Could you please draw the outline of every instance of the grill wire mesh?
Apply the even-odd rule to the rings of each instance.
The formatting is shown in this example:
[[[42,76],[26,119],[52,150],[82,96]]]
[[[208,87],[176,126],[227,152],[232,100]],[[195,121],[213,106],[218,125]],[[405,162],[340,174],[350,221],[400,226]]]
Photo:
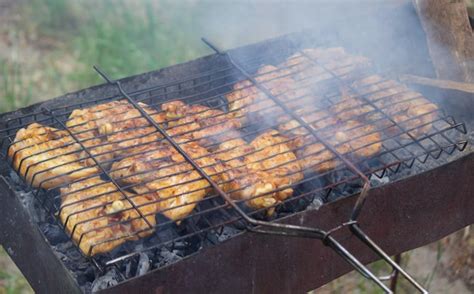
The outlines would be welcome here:
[[[194,170],[180,160],[168,160],[177,154],[173,152],[151,160],[169,163],[129,173],[128,177],[152,173],[153,177],[136,184],[123,184],[123,178],[113,177],[114,168],[110,164],[135,156],[144,157],[167,142],[137,111],[121,120],[121,113],[117,113],[113,124],[130,123],[125,129],[114,132],[106,125],[103,130],[88,128],[88,121],[71,126],[67,123],[73,110],[91,108],[114,101],[125,101],[123,97],[117,96],[86,103],[71,103],[65,107],[49,109],[8,120],[4,130],[0,130],[1,149],[14,168],[21,171],[23,162],[29,166],[20,175],[30,187],[44,208],[68,234],[81,253],[100,265],[115,265],[141,252],[154,250],[163,246],[192,246],[196,240],[224,234],[229,225],[239,230],[244,228],[241,217],[199,176],[189,176],[185,182],[162,184],[158,188],[140,193],[138,187],[161,180],[155,176],[162,168],[185,167],[162,176],[163,181],[191,174]],[[365,63],[347,54],[337,60],[329,58],[313,58],[303,50],[285,64],[281,63],[289,54],[240,58],[239,63],[257,80],[309,124],[316,125],[334,117],[336,122],[319,127],[317,131],[323,139],[332,142],[339,131],[349,135],[333,144],[336,150],[347,150],[342,154],[367,176],[382,178],[403,168],[411,168],[416,162],[423,163],[431,158],[436,160],[442,155],[464,150],[466,142],[461,135],[466,133],[464,124],[460,123],[437,107],[419,115],[402,116],[406,109],[393,110],[395,104],[425,99],[421,95],[392,80],[380,78],[360,83],[372,73]],[[196,162],[232,150],[235,145],[224,150],[216,150],[220,144],[236,139],[243,139],[247,145],[267,131],[278,130],[284,140],[276,144],[292,146],[296,131],[302,131],[303,143],[252,163],[258,163],[289,152],[295,153],[318,142],[299,125],[293,123],[290,129],[282,130],[280,126],[293,121],[282,108],[271,102],[234,67],[229,64],[200,74],[186,77],[173,83],[154,87],[130,94],[134,101],[144,103],[143,108],[151,117],[163,119],[159,122],[182,147],[195,142],[208,151],[202,155],[188,153]],[[353,170],[331,154],[325,157],[326,162],[334,163],[334,167],[320,172],[314,172],[314,167],[323,165],[324,161],[313,161],[316,155],[327,152],[325,148],[269,168],[266,172],[295,162],[308,161],[302,171],[304,178],[264,192],[255,199],[291,189],[291,196],[262,207],[249,207],[250,198],[234,199],[251,217],[267,219],[278,219],[311,206],[318,200],[325,201],[360,191],[361,179]],[[16,154],[32,147],[14,148],[17,132],[34,122],[57,129],[45,131],[56,141],[65,139],[65,143],[48,145],[48,148],[23,157],[17,166],[12,160],[12,147]],[[174,134],[173,129],[193,126],[194,120],[184,122],[163,110],[163,104],[179,99],[189,105],[200,105],[222,111],[208,116],[204,127]],[[205,197],[166,208],[147,208],[187,194],[177,194],[163,198],[146,198],[147,195],[193,183],[198,185],[184,193],[205,193]],[[240,122],[239,127],[222,129],[225,139],[204,143],[206,136],[197,139],[186,135],[220,126],[229,118],[229,113]],[[256,97],[252,105],[264,105],[253,110],[247,106],[231,109],[228,96],[247,88]],[[114,147],[107,149],[111,144],[87,134],[94,131],[110,136],[123,134],[125,139],[114,141]],[[294,80],[294,88],[273,93],[279,82],[287,77]],[[76,159],[41,169],[41,163],[63,159],[67,147],[68,153]],[[83,167],[72,171],[57,174],[48,178],[43,175],[77,164]],[[28,164],[29,158],[56,151],[57,155]],[[214,178],[238,168],[234,165],[228,166],[209,175]],[[375,144],[381,149],[369,156],[357,155]],[[175,218],[168,217],[176,210],[192,206],[192,210]],[[230,188],[226,192],[232,195],[249,187],[244,185]],[[220,159],[202,167],[205,171],[227,160]],[[94,172],[74,179],[73,174],[93,168]],[[275,67],[262,74],[258,70],[269,63]],[[143,242],[141,250],[123,243]],[[206,109],[188,113],[184,117],[206,113]],[[95,200],[96,204],[77,209],[80,204]],[[233,180],[217,179],[217,184],[224,186]],[[357,130],[367,125],[373,126],[369,131],[361,133]],[[56,178],[60,183],[49,188],[43,188]],[[263,149],[254,148],[245,155],[256,154]],[[65,200],[68,195],[80,195],[71,202]],[[361,123],[354,126],[343,124],[349,120]],[[326,116],[311,116],[321,110]],[[245,84],[244,88],[235,89],[237,83]],[[99,236],[110,228],[111,235]],[[377,133],[377,140],[366,140]],[[107,250],[94,250],[106,245]],[[106,113],[113,106],[100,110]],[[64,214],[68,207],[73,208],[71,212]],[[74,128],[85,126],[80,132]],[[291,178],[296,172],[285,174]],[[249,98],[243,94],[240,101]],[[73,217],[79,217],[72,226]],[[432,103],[424,100],[421,105]],[[353,103],[348,105],[349,96]],[[403,97],[403,101],[393,99]],[[65,177],[73,178],[66,182]]]

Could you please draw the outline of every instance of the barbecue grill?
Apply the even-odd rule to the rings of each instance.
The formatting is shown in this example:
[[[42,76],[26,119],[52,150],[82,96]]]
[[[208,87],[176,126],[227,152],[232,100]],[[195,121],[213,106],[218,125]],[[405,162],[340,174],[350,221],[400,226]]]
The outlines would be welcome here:
[[[302,49],[322,45],[305,32],[227,51],[219,50],[215,44],[206,39],[202,40],[215,51],[214,55],[152,73],[115,81],[96,66],[97,72],[106,80],[105,84],[3,115],[0,119],[1,150],[4,157],[1,167],[5,207],[2,223],[7,224],[2,242],[36,289],[47,292],[67,289],[71,292],[99,290],[123,292],[155,289],[157,293],[189,291],[220,291],[228,287],[236,290],[253,292],[308,290],[317,287],[354,268],[388,293],[392,290],[364,266],[367,262],[381,258],[422,292],[427,291],[393,261],[390,256],[435,240],[474,221],[468,209],[474,204],[469,196],[469,170],[473,168],[472,155],[467,155],[454,161],[467,146],[466,125],[438,108],[430,112],[432,119],[414,127],[396,120],[368,97],[387,90],[364,91],[351,85],[353,81],[373,74],[373,68],[357,68],[353,63],[332,66],[310,56]],[[229,113],[227,95],[235,90],[233,85],[246,80],[271,103],[268,109],[275,114],[298,122],[298,126],[323,145],[339,163],[336,168],[321,174],[308,172],[302,180],[279,189],[293,189],[293,196],[265,208],[249,209],[245,204],[247,200],[236,200],[213,178],[166,128],[154,119],[154,115],[160,114],[163,103],[179,99],[191,105],[202,105]],[[129,102],[160,138],[175,148],[214,190],[198,202],[191,213],[177,220],[171,220],[157,214],[155,225],[149,222],[141,209],[125,191],[130,188],[117,182],[108,169],[79,136],[65,125],[72,111],[119,100]],[[31,187],[36,173],[29,182],[14,173],[8,152],[18,131],[34,122],[65,130],[84,155],[76,161],[90,159],[98,167],[101,178],[110,181],[135,215],[124,223],[142,219],[146,225],[141,231],[131,232],[132,236],[118,236],[93,245],[84,251],[80,245],[87,230],[77,239],[73,238],[74,232],[68,232],[61,220],[61,194],[57,188],[48,189]],[[373,132],[380,132],[382,151],[369,158],[356,158],[353,153],[368,146],[363,145],[348,153],[341,153],[326,134],[297,112],[305,106],[303,96],[285,97],[285,93],[276,95],[259,80],[258,68],[271,63],[278,72],[293,76],[302,70],[280,64],[294,54],[299,54],[307,68],[318,69],[320,74],[301,82],[309,88],[319,86],[325,89],[321,102],[325,110],[344,103],[339,87],[348,87],[361,103],[358,107],[370,109],[359,116],[377,128]],[[248,142],[265,131],[278,128],[281,123],[269,116],[262,120],[252,120],[240,128],[240,135]],[[121,243],[110,251],[93,254],[95,246],[122,239]],[[423,164],[447,163],[442,167],[421,173],[416,172]],[[268,283],[292,268],[296,270],[297,276]],[[26,264],[33,261],[45,267],[45,271],[34,270]],[[152,232],[143,238],[130,238],[144,232]],[[407,179],[396,182],[407,174],[415,174]],[[204,268],[208,272],[204,275],[195,274]],[[149,112],[141,103],[146,103],[154,112]],[[425,213],[424,218],[416,212],[421,208]],[[425,112],[411,121],[428,116]],[[412,134],[423,129],[421,137]],[[381,186],[389,177],[392,183]],[[268,208],[276,209],[273,214],[268,214]],[[443,221],[436,221],[438,215],[443,215]],[[445,196],[452,197],[445,206]],[[380,95],[379,99],[385,99],[390,95]]]

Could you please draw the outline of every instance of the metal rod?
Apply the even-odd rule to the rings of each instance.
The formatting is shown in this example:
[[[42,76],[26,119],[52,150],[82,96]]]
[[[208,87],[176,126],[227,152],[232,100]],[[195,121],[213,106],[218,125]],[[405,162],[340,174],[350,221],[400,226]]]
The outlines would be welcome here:
[[[399,128],[417,144],[423,149],[426,149],[422,144],[401,126],[391,117],[380,108],[376,106],[373,102],[366,98],[365,95],[361,95],[358,90],[351,85],[346,85],[353,91],[358,94],[358,98],[362,99],[364,101],[378,111],[396,126]],[[325,70],[328,73],[341,82],[343,82],[339,75],[332,70],[328,68],[317,60],[313,58],[303,51],[301,51],[300,54],[308,59],[309,61]],[[351,219],[354,220],[358,217],[361,211],[365,201],[367,194],[363,194],[361,193],[355,204],[352,214]]]
[[[336,240],[329,235],[325,243],[328,243],[328,246],[335,250],[339,255],[343,256],[345,260],[349,261],[350,264],[360,273],[364,276],[367,277],[375,283],[382,289],[383,289],[385,293],[394,293],[369,270],[361,263],[340,244]]]
[[[330,150],[338,157],[355,173],[365,182],[357,202],[361,201],[358,207],[362,207],[363,203],[365,200],[367,193],[370,188],[370,182],[367,176],[352,163],[341,154],[330,144],[321,138],[314,128],[307,123],[290,109],[278,98],[273,95],[257,81],[243,68],[236,62],[235,62],[230,54],[221,52],[207,40],[205,38],[203,41],[219,54],[225,54],[230,63],[236,67],[249,80],[269,98],[270,98],[297,121],[301,125],[305,127],[308,131],[326,147]],[[392,293],[391,290],[352,255],[341,245],[334,240],[329,234],[326,234],[322,240],[326,244],[334,250],[353,266],[357,270],[366,277],[367,277],[374,282],[387,293]],[[274,234],[291,235],[282,232],[278,232]],[[261,230],[259,231],[268,233],[270,231]],[[283,225],[284,228],[289,225]],[[299,228],[300,231],[303,228]]]
[[[280,99],[271,94],[270,91],[263,86],[244,69],[241,65],[236,62],[228,52],[222,52],[218,50],[216,46],[212,44],[209,40],[203,38],[203,41],[219,54],[224,54],[232,65],[236,67],[239,71],[268,97],[278,104],[281,108],[301,125],[305,128],[319,141],[328,149],[335,155],[340,159],[355,173],[364,181],[364,185],[360,193],[357,203],[359,203],[359,207],[361,208],[364,201],[370,188],[370,182],[367,176],[349,160],[339,152],[337,151],[335,147],[330,144],[318,134],[314,128],[292,110]]]
[[[399,264],[392,260],[389,255],[384,252],[373,240],[369,238],[367,234],[364,233],[357,223],[350,226],[350,230],[362,241],[370,248],[402,275],[419,291],[422,293],[428,293],[428,291],[423,287],[412,277],[403,269],[401,268]]]
[[[399,271],[395,269],[394,268],[394,272],[392,276],[391,275],[390,284],[390,289],[395,293],[396,293],[396,289],[398,281]],[[401,254],[397,254],[394,259],[394,262],[400,265],[401,261]]]
[[[45,108],[44,109],[49,112],[54,119],[63,127],[88,155],[88,158],[91,158],[104,175],[107,176],[117,189],[136,211],[149,227],[151,230],[153,227],[147,219],[137,207],[134,202],[130,200],[126,193],[116,181],[110,176],[106,170],[102,165],[82,143],[66,126],[63,122],[56,118],[53,112],[49,111],[49,109]],[[77,225],[76,223],[70,235],[73,236]],[[68,221],[70,216],[68,216],[65,222],[65,226]],[[83,235],[82,233],[80,239],[78,243],[82,240]],[[94,245],[92,245],[89,251],[91,252]]]
[[[106,81],[117,86],[122,95],[124,95],[133,106],[147,119],[149,123],[157,129],[167,140],[198,172],[201,176],[207,180],[210,184],[227,202],[230,205],[235,209],[244,220],[253,225],[259,225],[287,230],[291,230],[317,233],[321,238],[326,235],[324,231],[312,228],[286,224],[274,223],[257,220],[248,216],[233,200],[226,192],[222,190],[218,184],[196,163],[194,159],[189,156],[187,152],[183,150],[180,146],[149,114],[131,97],[123,90],[119,81],[113,81],[107,78]],[[103,78],[108,76],[96,66],[94,67]]]

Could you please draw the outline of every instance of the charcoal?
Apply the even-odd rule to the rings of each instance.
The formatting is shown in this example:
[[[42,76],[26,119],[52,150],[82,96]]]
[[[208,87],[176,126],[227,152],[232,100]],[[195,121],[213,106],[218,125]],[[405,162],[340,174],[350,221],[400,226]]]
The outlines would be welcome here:
[[[131,270],[132,272],[132,266],[133,260],[129,260],[125,265],[125,274],[124,274],[126,278],[128,278],[132,277]]]
[[[179,250],[170,250],[164,247],[163,247],[160,253],[160,257],[158,263],[154,266],[158,268],[159,268],[176,262],[182,259],[181,251]]]
[[[141,253],[140,252],[140,256],[139,261],[137,267],[136,276],[141,276],[147,273],[150,269],[150,259],[147,254]]]
[[[308,209],[318,210],[323,204],[324,203],[322,194],[319,196],[315,197],[313,201],[308,205]]]
[[[158,226],[153,235],[149,240],[150,241],[149,243],[155,244],[169,241],[174,239],[178,237],[178,227],[174,222],[170,222],[170,220],[160,214],[156,214],[156,222],[163,225]]]
[[[92,292],[95,292],[109,288],[118,284],[120,280],[120,276],[119,275],[115,269],[109,270],[106,274],[95,279],[91,286]]]
[[[76,279],[79,285],[82,285],[89,284],[94,280],[96,275],[96,271],[94,268],[89,265],[82,271],[78,271],[80,272],[76,275]]]
[[[219,242],[222,242],[236,235],[242,231],[230,226],[224,226],[219,236],[217,237]]]
[[[371,187],[375,187],[386,184],[390,182],[390,178],[387,176],[385,176],[381,178],[375,177],[371,177],[370,181]]]
[[[66,242],[69,238],[66,234],[63,229],[56,225],[48,223],[40,223],[40,227],[43,232],[52,246],[57,245],[57,244]]]
[[[80,288],[83,293],[88,294],[92,293],[91,291],[92,283],[90,282],[86,282],[82,284],[78,284],[80,285]]]

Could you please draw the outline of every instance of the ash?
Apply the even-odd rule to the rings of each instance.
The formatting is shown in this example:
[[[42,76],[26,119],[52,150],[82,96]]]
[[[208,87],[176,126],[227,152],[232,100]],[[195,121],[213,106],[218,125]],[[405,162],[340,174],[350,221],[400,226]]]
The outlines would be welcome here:
[[[97,278],[91,285],[91,291],[94,292],[100,291],[116,285],[119,283],[118,274],[117,270],[113,269],[112,269],[102,276]]]

